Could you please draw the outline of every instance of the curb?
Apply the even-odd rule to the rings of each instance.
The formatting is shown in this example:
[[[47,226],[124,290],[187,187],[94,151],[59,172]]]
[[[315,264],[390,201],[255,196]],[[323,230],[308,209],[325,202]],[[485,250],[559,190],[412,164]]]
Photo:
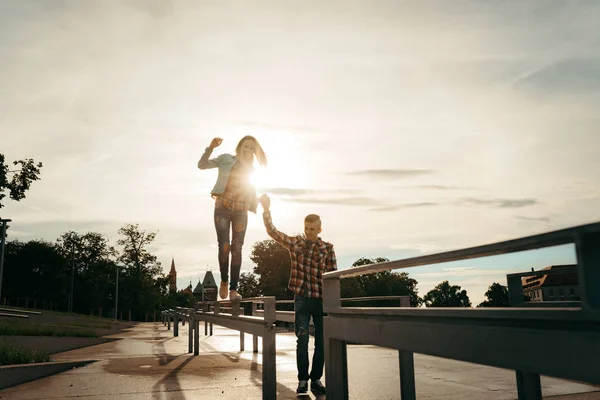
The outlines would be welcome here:
[[[85,360],[81,361],[73,361],[55,362],[37,363],[14,365],[4,366],[0,366],[0,389],[4,389],[13,386],[45,377],[69,370],[75,368],[81,367],[97,361],[98,360]]]

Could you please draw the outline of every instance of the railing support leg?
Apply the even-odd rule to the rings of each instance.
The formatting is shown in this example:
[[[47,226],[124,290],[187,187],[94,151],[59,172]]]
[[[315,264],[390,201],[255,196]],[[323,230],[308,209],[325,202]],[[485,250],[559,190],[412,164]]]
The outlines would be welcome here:
[[[400,383],[400,391],[402,400],[416,400],[416,391],[414,369],[414,357],[413,352],[403,350],[399,350],[399,361]]]
[[[192,353],[193,351],[193,340],[195,323],[194,322],[194,312],[192,309],[189,313],[189,319],[188,340],[188,353]]]
[[[521,371],[516,371],[517,388],[518,396],[518,400],[542,400],[542,393],[541,388],[540,375],[536,373],[532,373]]]
[[[342,340],[325,337],[325,344],[326,390],[327,390],[326,397],[329,400],[346,400],[349,398],[348,391],[348,380],[347,361],[346,342]],[[325,325],[325,332],[327,332],[327,328]]]
[[[277,398],[276,363],[276,337],[275,322],[276,318],[275,303],[275,298],[269,298],[264,300],[265,308],[264,318],[265,322],[263,337],[262,360],[263,399],[267,400]]]
[[[194,327],[195,325],[194,334],[194,355],[199,355],[199,327],[200,321],[194,320]]]

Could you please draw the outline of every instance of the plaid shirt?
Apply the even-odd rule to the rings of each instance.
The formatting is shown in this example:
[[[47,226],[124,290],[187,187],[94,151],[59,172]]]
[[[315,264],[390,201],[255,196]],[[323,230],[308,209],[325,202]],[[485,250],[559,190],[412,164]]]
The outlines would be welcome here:
[[[218,203],[220,203],[227,208],[234,211],[242,211],[249,210],[255,212],[256,208],[256,198],[254,190],[248,184],[250,178],[247,170],[244,170],[238,162],[233,167],[225,189],[223,193],[219,195],[213,195]]]
[[[291,269],[288,287],[294,293],[311,298],[322,298],[323,293],[322,288],[322,273],[329,271],[333,271],[337,269],[336,259],[333,245],[318,238],[317,242],[311,242],[302,236],[297,236],[291,237],[277,230],[272,222],[271,215],[269,211],[263,213],[263,220],[269,236],[289,250],[291,261]]]

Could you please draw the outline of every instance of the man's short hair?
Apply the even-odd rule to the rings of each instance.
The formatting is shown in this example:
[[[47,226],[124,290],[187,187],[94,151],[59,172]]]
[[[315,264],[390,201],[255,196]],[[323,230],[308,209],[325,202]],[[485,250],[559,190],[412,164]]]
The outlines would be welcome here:
[[[310,214],[305,217],[305,222],[313,223],[316,222],[321,222],[320,216],[316,214]]]

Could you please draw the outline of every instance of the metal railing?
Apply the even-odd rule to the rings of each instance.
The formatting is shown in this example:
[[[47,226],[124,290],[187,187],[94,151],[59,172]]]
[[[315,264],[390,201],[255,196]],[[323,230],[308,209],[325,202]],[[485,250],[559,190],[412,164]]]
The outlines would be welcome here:
[[[600,380],[597,365],[600,355],[600,222],[513,240],[430,255],[357,267],[325,273],[323,277],[324,293],[324,311],[328,314],[324,319],[327,399],[348,399],[348,379],[346,346],[348,342],[368,344],[399,350],[400,395],[403,400],[416,399],[413,353],[417,353],[515,370],[517,388],[519,399],[541,399],[540,374],[598,384]],[[342,307],[340,295],[340,278],[397,269],[443,263],[555,246],[574,243],[577,255],[577,270],[581,302],[577,307],[507,308],[403,308]],[[509,280],[509,288],[517,283]]]
[[[276,310],[276,304],[292,304],[295,300],[277,300],[273,297],[258,297],[232,302],[228,300],[203,302],[198,302],[195,309],[179,307],[162,311],[161,316],[162,323],[170,330],[173,322],[173,333],[175,337],[179,336],[179,321],[184,325],[188,321],[188,352],[199,356],[199,323],[204,321],[204,334],[213,336],[213,324],[240,331],[240,352],[245,350],[245,333],[253,334],[253,352],[258,353],[258,337],[262,337],[262,357],[263,399],[276,399],[276,342],[275,337],[276,333],[275,322],[294,322],[294,311]],[[410,307],[410,296],[374,296],[342,299],[342,301],[355,302],[390,300],[398,302],[400,307]],[[241,304],[252,303],[251,315],[244,315]]]
[[[183,308],[179,307],[163,311],[161,315],[163,324],[167,325],[167,329],[171,330],[171,321],[173,321],[173,336],[179,336],[179,321],[189,322],[188,335],[188,352],[199,356],[199,322],[205,321],[205,335],[210,324],[210,336],[213,332],[212,325],[214,324],[240,331],[240,351],[244,351],[245,345],[245,333],[253,335],[253,353],[258,352],[258,337],[262,337],[262,365],[263,399],[275,399],[277,383],[276,377],[275,302],[275,297],[263,297],[253,299],[245,299],[241,302],[221,301],[200,304],[201,309]],[[244,315],[240,308],[241,303],[252,302],[254,308],[254,304],[262,303],[265,312],[260,316],[254,316]],[[220,309],[227,304],[231,307],[226,307],[230,313],[225,313]]]

